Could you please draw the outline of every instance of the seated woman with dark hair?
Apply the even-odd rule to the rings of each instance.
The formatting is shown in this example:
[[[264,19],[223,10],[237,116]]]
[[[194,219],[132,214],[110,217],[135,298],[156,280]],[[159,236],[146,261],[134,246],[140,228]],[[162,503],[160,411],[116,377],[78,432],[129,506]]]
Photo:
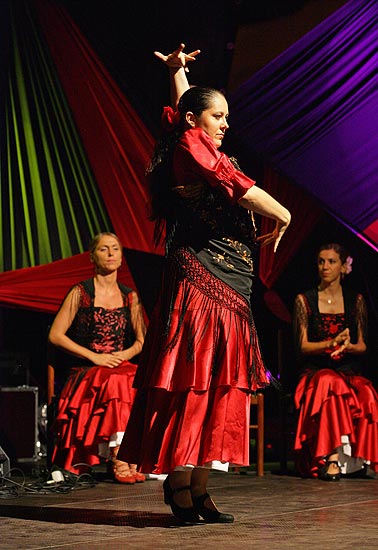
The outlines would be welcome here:
[[[342,280],[351,270],[352,260],[341,245],[333,243],[319,247],[318,260],[319,286],[296,296],[294,313],[295,333],[301,365],[300,379],[295,392],[295,403],[299,413],[295,444],[295,449],[298,453],[297,470],[304,477],[317,477],[326,481],[339,481],[342,473],[367,472],[367,466],[378,473],[378,396],[370,381],[361,374],[363,359],[366,349],[367,316],[365,300],[361,293],[355,292],[342,285]]]

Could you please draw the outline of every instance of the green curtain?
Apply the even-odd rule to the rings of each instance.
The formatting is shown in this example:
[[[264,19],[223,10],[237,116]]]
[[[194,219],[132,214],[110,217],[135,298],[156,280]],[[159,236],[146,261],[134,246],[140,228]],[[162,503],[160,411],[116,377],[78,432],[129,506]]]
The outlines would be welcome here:
[[[3,89],[0,106],[0,225],[2,242],[0,248],[0,271],[12,270],[23,267],[31,267],[74,255],[87,250],[90,238],[99,231],[112,230],[111,224],[89,165],[69,108],[47,48],[37,27],[26,1],[10,3],[11,44],[6,74],[7,82]]]

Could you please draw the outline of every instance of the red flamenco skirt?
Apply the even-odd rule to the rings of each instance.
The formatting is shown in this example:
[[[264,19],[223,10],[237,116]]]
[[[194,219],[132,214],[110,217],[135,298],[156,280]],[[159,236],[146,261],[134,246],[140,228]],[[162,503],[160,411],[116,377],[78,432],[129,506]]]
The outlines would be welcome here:
[[[157,306],[150,321],[134,384],[137,388],[137,394],[122,444],[118,456],[121,460],[137,464],[141,472],[159,474],[172,472],[175,467],[184,465],[201,466],[217,461],[238,465],[249,465],[249,396],[251,391],[269,384],[269,377],[264,368],[249,304],[237,293],[203,267],[201,263],[191,258],[191,268],[195,262],[195,279],[186,269],[187,265],[180,265],[179,274],[169,270],[170,284],[174,281],[175,287],[172,292],[164,292],[165,301]],[[164,313],[169,302],[169,322]],[[218,292],[213,292],[216,284]]]
[[[356,442],[353,451],[354,456],[363,458],[370,461],[370,468],[378,473],[378,395],[371,381],[362,376],[355,375],[347,377],[348,383],[354,391],[358,400],[360,408],[360,414],[356,417],[354,422],[355,430],[355,436]]]
[[[135,395],[133,382],[137,365],[125,361],[115,369],[99,366],[95,366],[88,368],[73,368],[59,398],[56,418],[52,427],[56,441],[52,458],[53,464],[75,473],[80,473],[81,468],[74,465],[83,464],[94,465],[99,463],[98,447],[99,443],[108,443],[113,434],[124,431],[129,419],[131,408]]]
[[[295,394],[295,403],[299,411],[299,416],[294,447],[298,453],[297,468],[300,475],[304,477],[316,477],[319,469],[324,463],[324,458],[342,445],[341,436],[348,435],[353,457],[360,458],[371,461],[371,467],[376,468],[378,455],[377,439],[378,435],[377,413],[378,400],[375,392],[369,381],[363,377],[347,376],[329,369],[322,369],[314,373],[305,373],[298,384]]]

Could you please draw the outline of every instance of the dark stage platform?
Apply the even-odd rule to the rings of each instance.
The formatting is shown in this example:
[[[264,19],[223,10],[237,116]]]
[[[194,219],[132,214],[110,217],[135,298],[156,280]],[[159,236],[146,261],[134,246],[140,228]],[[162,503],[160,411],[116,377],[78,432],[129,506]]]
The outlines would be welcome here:
[[[2,487],[0,503],[0,546],[2,550],[25,550],[48,549],[83,550],[152,549],[156,550],[177,549],[236,550],[245,549],[300,549],[304,548],[352,550],[376,549],[378,544],[377,518],[378,514],[378,479],[371,476],[365,479],[343,479],[337,483],[301,479],[290,474],[280,475],[273,468],[260,478],[250,471],[246,474],[211,474],[209,488],[220,509],[235,514],[235,524],[180,526],[163,503],[162,481],[154,479],[141,484],[126,486],[115,484],[100,473],[95,473],[96,482],[92,487],[89,478],[69,492],[42,494],[34,474],[25,480],[27,490],[15,487],[15,494],[9,493]],[[21,481],[20,477],[12,476],[12,481]]]

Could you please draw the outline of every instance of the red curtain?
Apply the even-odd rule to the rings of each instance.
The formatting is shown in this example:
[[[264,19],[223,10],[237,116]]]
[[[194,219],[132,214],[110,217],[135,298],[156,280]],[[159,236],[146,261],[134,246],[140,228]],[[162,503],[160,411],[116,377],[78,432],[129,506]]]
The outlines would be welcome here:
[[[33,0],[32,5],[35,9],[38,23],[44,35],[79,132],[99,189],[114,229],[126,249],[163,254],[163,248],[156,249],[153,243],[153,224],[147,219],[147,192],[144,173],[153,148],[153,138],[67,13],[63,7],[46,0]],[[55,313],[69,288],[74,284],[93,275],[93,268],[87,252],[69,258],[31,268],[26,268],[0,273],[0,305],[24,308],[42,312]],[[128,286],[137,289],[128,268],[125,264],[119,274],[119,279]]]
[[[69,288],[76,283],[94,276],[93,265],[90,261],[89,254],[86,252],[69,258],[43,265],[0,273],[0,303],[13,307],[19,307],[47,313],[56,313]],[[126,265],[123,264],[119,271],[118,280],[127,286],[135,289],[136,285]]]
[[[292,218],[291,223],[284,235],[275,254],[274,255],[272,246],[265,247],[260,249],[259,266],[259,277],[268,289],[271,289],[304,240],[307,238],[321,215],[322,210],[313,199],[308,196],[301,190],[289,182],[286,178],[275,171],[270,167],[266,165],[264,176],[264,189],[274,197],[290,211]],[[273,230],[274,226],[274,221],[264,217],[261,226],[261,234],[267,233]]]
[[[153,147],[153,138],[106,69],[63,7],[45,0],[34,0],[37,16],[49,48],[89,160],[113,226],[124,247],[141,251],[163,253],[162,249],[157,250],[153,244],[153,224],[148,220],[147,201],[147,192],[144,175]]]

